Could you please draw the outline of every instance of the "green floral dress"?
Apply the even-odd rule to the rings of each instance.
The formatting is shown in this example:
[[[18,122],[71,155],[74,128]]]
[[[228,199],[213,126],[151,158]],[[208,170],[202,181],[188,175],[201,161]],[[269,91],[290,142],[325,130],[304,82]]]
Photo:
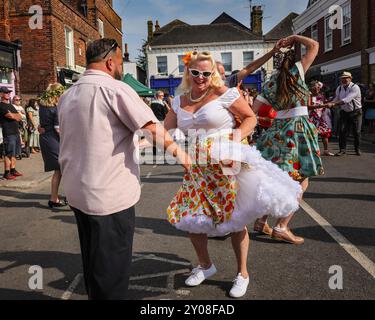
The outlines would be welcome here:
[[[294,180],[301,181],[311,176],[323,175],[324,171],[320,155],[321,155],[318,140],[318,131],[307,115],[284,119],[275,119],[272,126],[257,140],[257,148],[265,159],[270,160],[291,176]],[[278,75],[274,74],[265,84],[263,89],[262,96],[271,104],[274,109],[278,111],[287,109],[282,107],[277,104],[277,92],[278,84],[277,79]],[[298,82],[308,93],[308,88],[304,80],[304,71],[301,63],[297,62],[290,71],[294,75],[298,78]],[[307,95],[300,100],[296,97],[293,98],[293,102],[288,109],[303,106],[307,106],[309,97]]]

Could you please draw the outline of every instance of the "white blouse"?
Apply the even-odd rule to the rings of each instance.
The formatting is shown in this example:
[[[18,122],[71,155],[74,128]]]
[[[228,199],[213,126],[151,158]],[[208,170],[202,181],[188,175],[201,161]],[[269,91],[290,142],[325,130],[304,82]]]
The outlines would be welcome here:
[[[202,129],[208,130],[213,129],[219,130],[228,129],[233,129],[236,123],[232,113],[228,110],[235,101],[240,98],[240,94],[237,88],[230,88],[222,95],[214,100],[211,101],[201,107],[194,113],[184,110],[181,106],[181,100],[179,95],[173,100],[172,108],[177,116],[177,127],[186,135],[188,134],[188,130],[195,129],[195,130]]]

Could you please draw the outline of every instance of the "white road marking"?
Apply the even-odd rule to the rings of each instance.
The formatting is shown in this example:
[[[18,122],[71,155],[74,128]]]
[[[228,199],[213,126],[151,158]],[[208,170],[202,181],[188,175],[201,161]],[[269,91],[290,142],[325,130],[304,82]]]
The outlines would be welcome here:
[[[349,254],[375,279],[375,263],[372,261],[365,255],[355,246],[346,238],[340,233],[326,220],[318,213],[304,201],[301,201],[301,206],[306,213],[311,216],[336,242]]]
[[[149,172],[146,177],[146,179],[149,179],[151,177],[152,173],[153,172]]]
[[[136,281],[150,279],[160,277],[167,277],[167,288],[147,286],[135,285],[130,285],[129,288],[135,290],[145,291],[152,292],[160,292],[168,294],[175,294],[181,296],[188,296],[191,292],[188,290],[174,290],[175,278],[176,274],[177,275],[189,273],[192,270],[188,269],[181,269],[179,270],[160,273],[148,274],[137,276],[131,277],[129,281]],[[191,264],[186,262],[172,260],[159,257],[153,254],[141,254],[133,253],[134,258],[132,262],[143,260],[155,260],[174,264],[186,266],[191,266]]]
[[[155,256],[154,254],[145,255],[139,254],[134,254],[132,255],[136,257],[136,259],[133,259],[133,262],[145,259],[149,259],[158,261],[167,262],[179,265],[187,266],[191,266],[191,263],[189,262],[185,262],[168,259]]]
[[[61,298],[61,300],[69,300],[80,282],[83,277],[83,274],[79,273],[80,274],[77,274],[73,281],[68,288],[64,293]]]
[[[135,276],[130,278],[130,281],[135,281],[153,278],[155,278],[167,276],[169,281],[167,282],[171,282],[171,286],[168,283],[168,287],[166,287],[170,290],[173,285],[173,279],[176,274],[181,274],[188,273],[192,270],[188,269],[182,269],[175,272],[167,272],[151,274],[148,274],[140,276]],[[172,280],[170,280],[170,277],[172,277]]]
[[[157,165],[154,165],[153,168],[157,168]]]

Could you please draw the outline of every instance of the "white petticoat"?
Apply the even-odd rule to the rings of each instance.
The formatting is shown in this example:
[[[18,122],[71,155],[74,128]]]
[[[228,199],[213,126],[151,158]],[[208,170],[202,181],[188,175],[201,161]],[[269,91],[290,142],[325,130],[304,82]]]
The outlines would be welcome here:
[[[212,219],[203,214],[195,216],[189,215],[181,219],[175,226],[178,229],[196,234],[207,234],[211,236],[221,236],[229,233],[242,231],[247,224],[253,223],[256,219],[266,215],[270,215],[277,218],[287,217],[289,214],[297,211],[299,207],[299,199],[302,194],[302,189],[299,183],[295,181],[285,172],[273,163],[264,159],[255,147],[226,140],[219,143],[213,142],[211,150],[211,157],[217,161],[221,160],[233,160],[241,162],[249,167],[242,165],[239,172],[233,172],[237,182],[237,193],[234,210],[230,220],[215,226]],[[225,170],[224,174],[229,174]]]

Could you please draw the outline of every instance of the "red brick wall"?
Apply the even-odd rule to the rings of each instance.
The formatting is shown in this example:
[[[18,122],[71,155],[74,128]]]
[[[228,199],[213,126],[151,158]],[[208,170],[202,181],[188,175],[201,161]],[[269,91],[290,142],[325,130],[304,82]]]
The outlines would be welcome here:
[[[29,1],[14,1],[10,19],[11,40],[13,41],[18,39],[22,41],[22,46],[21,55],[22,63],[20,71],[20,83],[21,93],[37,92],[46,87],[48,83],[56,81],[56,75],[53,68],[53,57],[51,41],[50,40],[52,36],[51,19],[48,13],[50,9],[49,5],[45,5],[45,1],[31,0]],[[33,30],[29,28],[29,22],[30,16],[28,12],[30,6],[36,4],[41,5],[45,14],[43,18],[43,29],[35,29]]]
[[[333,50],[325,53],[324,28],[324,18],[320,19],[317,23],[318,23],[318,39],[320,46],[319,53],[314,63],[314,65],[320,64],[348,55],[361,51],[361,39],[359,35],[361,27],[360,23],[360,17],[358,13],[360,12],[360,1],[352,0],[352,32],[351,43],[343,46],[342,47],[341,40],[342,39],[341,34],[342,30],[339,29],[333,30]],[[311,28],[309,27],[304,35],[311,36]],[[297,49],[297,54],[301,49]],[[374,15],[375,17],[375,10]]]
[[[85,66],[85,54],[87,41],[100,38],[97,27],[97,18],[100,17],[104,23],[106,37],[114,37],[122,47],[122,36],[115,28],[121,29],[121,19],[113,10],[111,1],[103,0],[88,0],[88,17],[84,17],[78,6],[78,0],[11,0],[10,19],[11,41],[18,39],[22,40],[23,46],[21,51],[22,65],[20,72],[22,94],[30,95],[38,93],[46,87],[48,83],[57,81],[56,67],[66,67],[65,38],[64,26],[69,26],[74,32],[75,60],[76,65]],[[31,5],[40,5],[43,9],[43,30],[30,30],[28,23],[31,16],[28,12]],[[3,40],[5,32],[3,10],[4,0],[0,0],[0,36]]]
[[[98,9],[97,13],[97,17],[103,21],[104,27],[104,35],[108,38],[115,38],[122,49],[122,34],[117,30],[122,30],[122,20],[113,9],[111,5],[105,0],[97,0],[96,3]]]
[[[75,64],[83,67],[86,65],[85,58],[85,44],[90,40],[99,39],[99,34],[96,28],[89,23],[87,19],[73,9],[73,7],[67,6],[59,1],[53,1],[52,6],[52,11],[53,15],[52,19],[53,27],[53,45],[54,59],[56,66],[62,67],[66,67],[65,34],[65,27],[69,27],[73,30],[75,54]],[[79,49],[79,48],[81,48],[81,54]]]
[[[351,43],[344,45],[343,47],[341,43],[342,39],[342,30],[339,29],[333,30],[333,50],[325,53],[324,38],[324,17],[318,22],[319,36],[320,49],[319,54],[314,64],[319,64],[361,51],[361,40],[359,35],[361,27],[360,23],[360,18],[358,12],[360,12],[360,1],[352,1],[352,30]]]

